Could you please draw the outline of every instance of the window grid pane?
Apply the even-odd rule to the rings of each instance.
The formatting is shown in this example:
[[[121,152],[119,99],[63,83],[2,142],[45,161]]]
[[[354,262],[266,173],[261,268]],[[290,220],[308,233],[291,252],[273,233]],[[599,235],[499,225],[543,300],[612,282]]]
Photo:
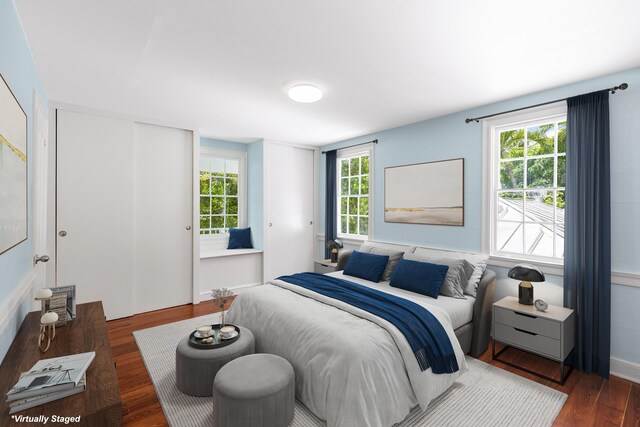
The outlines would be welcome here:
[[[227,233],[229,228],[238,226],[238,197],[239,161],[230,159],[213,158],[200,164],[209,165],[210,170],[201,170],[200,177],[200,191],[201,195],[200,210],[200,234],[222,234]]]
[[[340,234],[356,235],[361,236],[368,236],[369,192],[369,155],[362,155],[339,160],[340,164],[338,187],[338,230]]]
[[[497,156],[497,171],[495,196],[496,208],[492,251],[529,255],[542,258],[562,258],[564,242],[564,190],[566,170],[566,120],[562,119],[557,121],[537,122],[526,127],[496,132]]]

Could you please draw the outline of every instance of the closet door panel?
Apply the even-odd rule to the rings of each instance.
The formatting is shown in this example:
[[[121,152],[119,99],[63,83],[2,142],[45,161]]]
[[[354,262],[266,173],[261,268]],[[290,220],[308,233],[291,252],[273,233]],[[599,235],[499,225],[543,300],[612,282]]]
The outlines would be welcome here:
[[[133,261],[133,190],[132,186],[134,153],[132,141],[134,133],[133,122],[68,111],[57,110],[56,165],[56,262],[57,286],[76,285],[77,303],[102,300],[107,320],[133,315],[133,285],[132,281]]]
[[[192,302],[192,241],[193,235],[192,212],[192,163],[193,135],[191,131],[147,124],[135,123],[134,233],[134,256],[135,312],[144,312]]]
[[[267,201],[267,223],[265,263],[265,279],[270,280],[281,275],[290,274],[306,271],[313,271],[313,225],[314,163],[312,150],[279,144],[270,143],[266,145],[267,179],[267,188],[265,196]]]
[[[296,249],[293,259],[294,265],[301,271],[310,272],[314,270],[314,228],[313,224],[314,212],[314,154],[312,150],[303,148],[294,147],[294,152],[293,177],[295,206],[297,206],[293,220],[295,225],[296,239],[299,239],[300,243]]]

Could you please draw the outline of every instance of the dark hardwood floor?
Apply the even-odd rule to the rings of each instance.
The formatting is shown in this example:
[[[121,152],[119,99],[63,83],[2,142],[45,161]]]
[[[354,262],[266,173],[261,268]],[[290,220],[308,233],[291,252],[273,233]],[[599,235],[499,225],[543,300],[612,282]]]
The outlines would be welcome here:
[[[187,305],[136,315],[132,317],[108,322],[109,337],[116,365],[123,407],[123,424],[127,426],[163,426],[167,424],[153,387],[131,332],[138,330],[212,313],[217,310],[210,301],[196,305]],[[626,380],[615,377],[605,380],[595,375],[586,375],[580,372],[574,371],[563,386],[542,379],[491,359],[491,352],[490,348],[477,359],[569,394],[568,399],[553,426],[640,426],[640,385]],[[559,378],[558,365],[545,359],[514,349],[509,349],[500,357],[553,378]]]

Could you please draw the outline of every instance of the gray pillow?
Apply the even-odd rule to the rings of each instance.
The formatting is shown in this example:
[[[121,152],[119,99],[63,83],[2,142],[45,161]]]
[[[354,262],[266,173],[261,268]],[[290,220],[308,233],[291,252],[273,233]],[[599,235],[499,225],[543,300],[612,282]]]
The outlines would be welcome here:
[[[464,290],[474,270],[474,266],[465,259],[458,259],[436,258],[413,254],[405,254],[404,258],[409,260],[425,262],[441,265],[446,265],[449,267],[443,284],[440,290],[440,294],[446,296],[461,299],[467,299],[464,295]]]
[[[441,259],[441,258],[454,259],[464,259],[474,266],[474,271],[465,289],[465,294],[467,294],[475,297],[477,293],[477,289],[482,276],[487,266],[489,256],[486,254],[477,254],[462,252],[456,252],[447,250],[424,248],[417,248],[414,253],[417,255]]]
[[[404,252],[389,250],[373,246],[363,246],[358,251],[363,252],[370,253],[378,255],[389,256],[389,260],[381,278],[382,281],[390,281],[391,276],[397,265],[399,261],[403,256]]]

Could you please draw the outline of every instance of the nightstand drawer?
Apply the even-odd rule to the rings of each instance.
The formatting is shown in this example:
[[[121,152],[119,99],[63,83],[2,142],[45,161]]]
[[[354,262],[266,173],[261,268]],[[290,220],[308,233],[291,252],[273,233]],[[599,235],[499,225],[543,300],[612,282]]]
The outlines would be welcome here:
[[[495,317],[495,322],[505,325],[510,325],[519,329],[545,336],[559,341],[561,337],[561,330],[562,324],[560,322],[528,314],[524,314],[508,309],[500,307],[495,307],[494,313]]]
[[[561,344],[560,340],[553,339],[543,335],[533,333],[511,326],[505,325],[496,321],[494,324],[494,339],[501,342],[523,348],[556,359],[560,359],[561,355]]]
[[[337,270],[337,263],[332,263],[328,260],[324,260],[326,261],[316,261],[315,263],[314,272],[324,274],[334,272]]]

